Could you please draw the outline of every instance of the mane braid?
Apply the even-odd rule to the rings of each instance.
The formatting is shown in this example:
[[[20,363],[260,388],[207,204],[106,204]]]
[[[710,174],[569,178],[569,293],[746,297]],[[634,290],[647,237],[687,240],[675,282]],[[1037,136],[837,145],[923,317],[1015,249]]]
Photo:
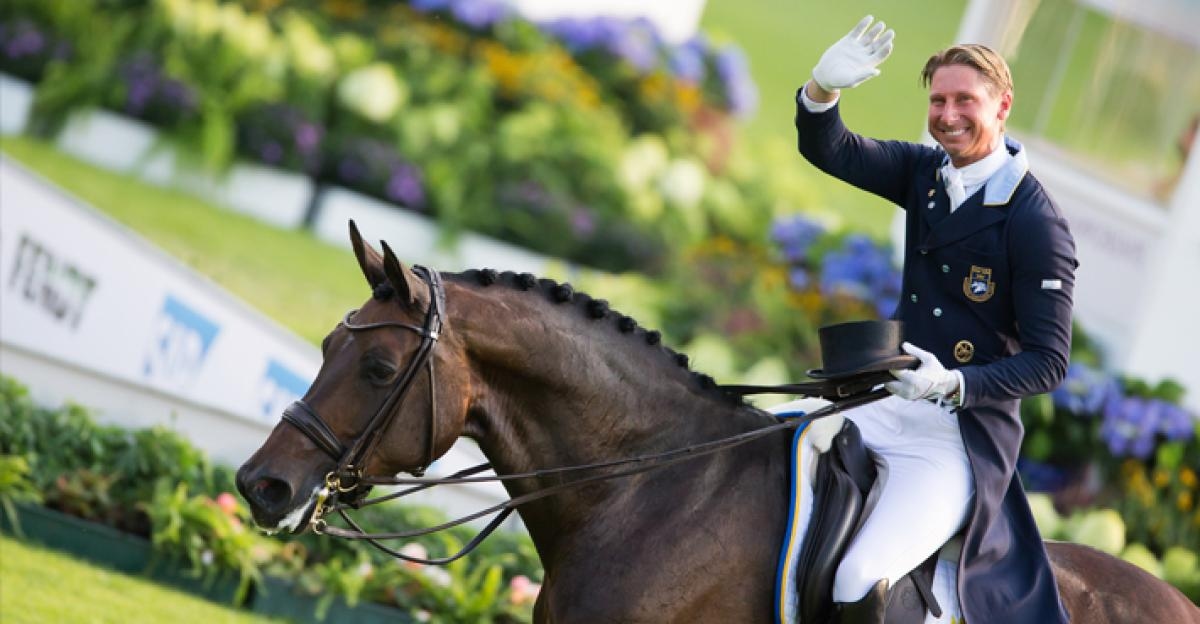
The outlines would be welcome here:
[[[472,270],[445,276],[449,279],[483,287],[498,284],[506,284],[519,291],[527,292],[536,289],[555,304],[573,303],[572,308],[581,310],[584,319],[599,320],[611,316],[616,318],[615,327],[621,334],[641,334],[646,346],[656,347],[669,357],[671,363],[685,370],[700,390],[728,404],[739,406],[747,405],[743,397],[723,391],[711,376],[697,371],[688,371],[690,360],[688,356],[662,345],[662,333],[658,330],[642,329],[634,318],[611,309],[609,302],[603,299],[596,299],[585,293],[577,292],[571,284],[537,277],[530,273],[517,273],[510,271],[498,272],[492,269]],[[384,283],[376,291],[383,291],[385,299],[393,294],[390,284]]]

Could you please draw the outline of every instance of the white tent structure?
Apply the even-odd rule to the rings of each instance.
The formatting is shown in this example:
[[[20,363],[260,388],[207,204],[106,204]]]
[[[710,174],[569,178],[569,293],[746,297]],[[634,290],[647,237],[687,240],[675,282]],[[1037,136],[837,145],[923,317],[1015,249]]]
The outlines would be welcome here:
[[[682,43],[696,33],[705,4],[705,0],[672,0],[668,2],[647,2],[643,0],[573,0],[566,2],[559,0],[509,0],[512,6],[528,19],[538,22],[550,21],[563,18],[585,18],[602,15],[627,19],[644,18],[654,25],[664,39],[672,43]]]
[[[983,43],[1000,50],[1012,65],[1016,84],[1014,115],[1007,131],[1030,148],[1031,169],[1066,213],[1075,236],[1081,265],[1077,273],[1076,314],[1086,332],[1099,342],[1112,368],[1153,382],[1174,377],[1189,390],[1185,403],[1200,410],[1200,225],[1200,143],[1194,140],[1200,113],[1200,2],[1193,0],[969,0],[956,41]]]

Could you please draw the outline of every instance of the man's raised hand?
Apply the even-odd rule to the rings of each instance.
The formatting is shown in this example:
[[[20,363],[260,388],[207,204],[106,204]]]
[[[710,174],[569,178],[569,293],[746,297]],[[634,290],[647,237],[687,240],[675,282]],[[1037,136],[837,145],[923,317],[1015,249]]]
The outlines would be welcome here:
[[[869,15],[861,20],[852,31],[828,48],[813,69],[812,76],[817,85],[826,91],[833,92],[843,88],[852,88],[881,73],[877,67],[889,56],[893,48],[894,31],[889,29],[885,31],[885,24],[881,21],[873,23],[874,17]]]

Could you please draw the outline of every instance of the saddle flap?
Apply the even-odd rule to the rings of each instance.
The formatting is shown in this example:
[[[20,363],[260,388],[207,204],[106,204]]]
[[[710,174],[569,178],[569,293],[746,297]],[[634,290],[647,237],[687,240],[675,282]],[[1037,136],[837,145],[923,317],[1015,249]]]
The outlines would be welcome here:
[[[800,622],[824,622],[833,616],[832,588],[837,569],[846,550],[878,499],[887,475],[886,464],[876,462],[876,455],[865,446],[857,426],[847,418],[834,440],[830,451],[819,456],[814,484],[813,513],[804,537],[796,573],[800,597]],[[918,623],[923,621],[926,610],[940,618],[941,610],[932,592],[933,569],[938,558],[935,552],[926,562],[896,582],[889,592],[887,622]]]

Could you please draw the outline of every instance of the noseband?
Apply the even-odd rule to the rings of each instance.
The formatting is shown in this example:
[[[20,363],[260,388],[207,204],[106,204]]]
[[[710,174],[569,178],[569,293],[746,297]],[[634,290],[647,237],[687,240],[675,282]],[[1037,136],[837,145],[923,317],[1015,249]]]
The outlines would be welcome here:
[[[412,270],[429,286],[430,300],[422,327],[397,321],[356,324],[352,319],[358,310],[350,310],[340,324],[348,330],[354,332],[385,328],[399,328],[413,331],[421,337],[421,342],[412,358],[366,426],[350,447],[344,446],[320,415],[302,399],[296,401],[284,410],[282,419],[295,427],[319,448],[337,462],[337,467],[326,475],[325,487],[319,494],[312,520],[315,527],[339,495],[356,490],[361,484],[364,463],[395,416],[397,407],[407,394],[422,366],[428,369],[430,404],[429,425],[423,464],[409,472],[418,477],[422,476],[434,459],[436,439],[436,397],[432,351],[441,333],[445,311],[445,294],[440,275],[436,271],[413,265]]]

